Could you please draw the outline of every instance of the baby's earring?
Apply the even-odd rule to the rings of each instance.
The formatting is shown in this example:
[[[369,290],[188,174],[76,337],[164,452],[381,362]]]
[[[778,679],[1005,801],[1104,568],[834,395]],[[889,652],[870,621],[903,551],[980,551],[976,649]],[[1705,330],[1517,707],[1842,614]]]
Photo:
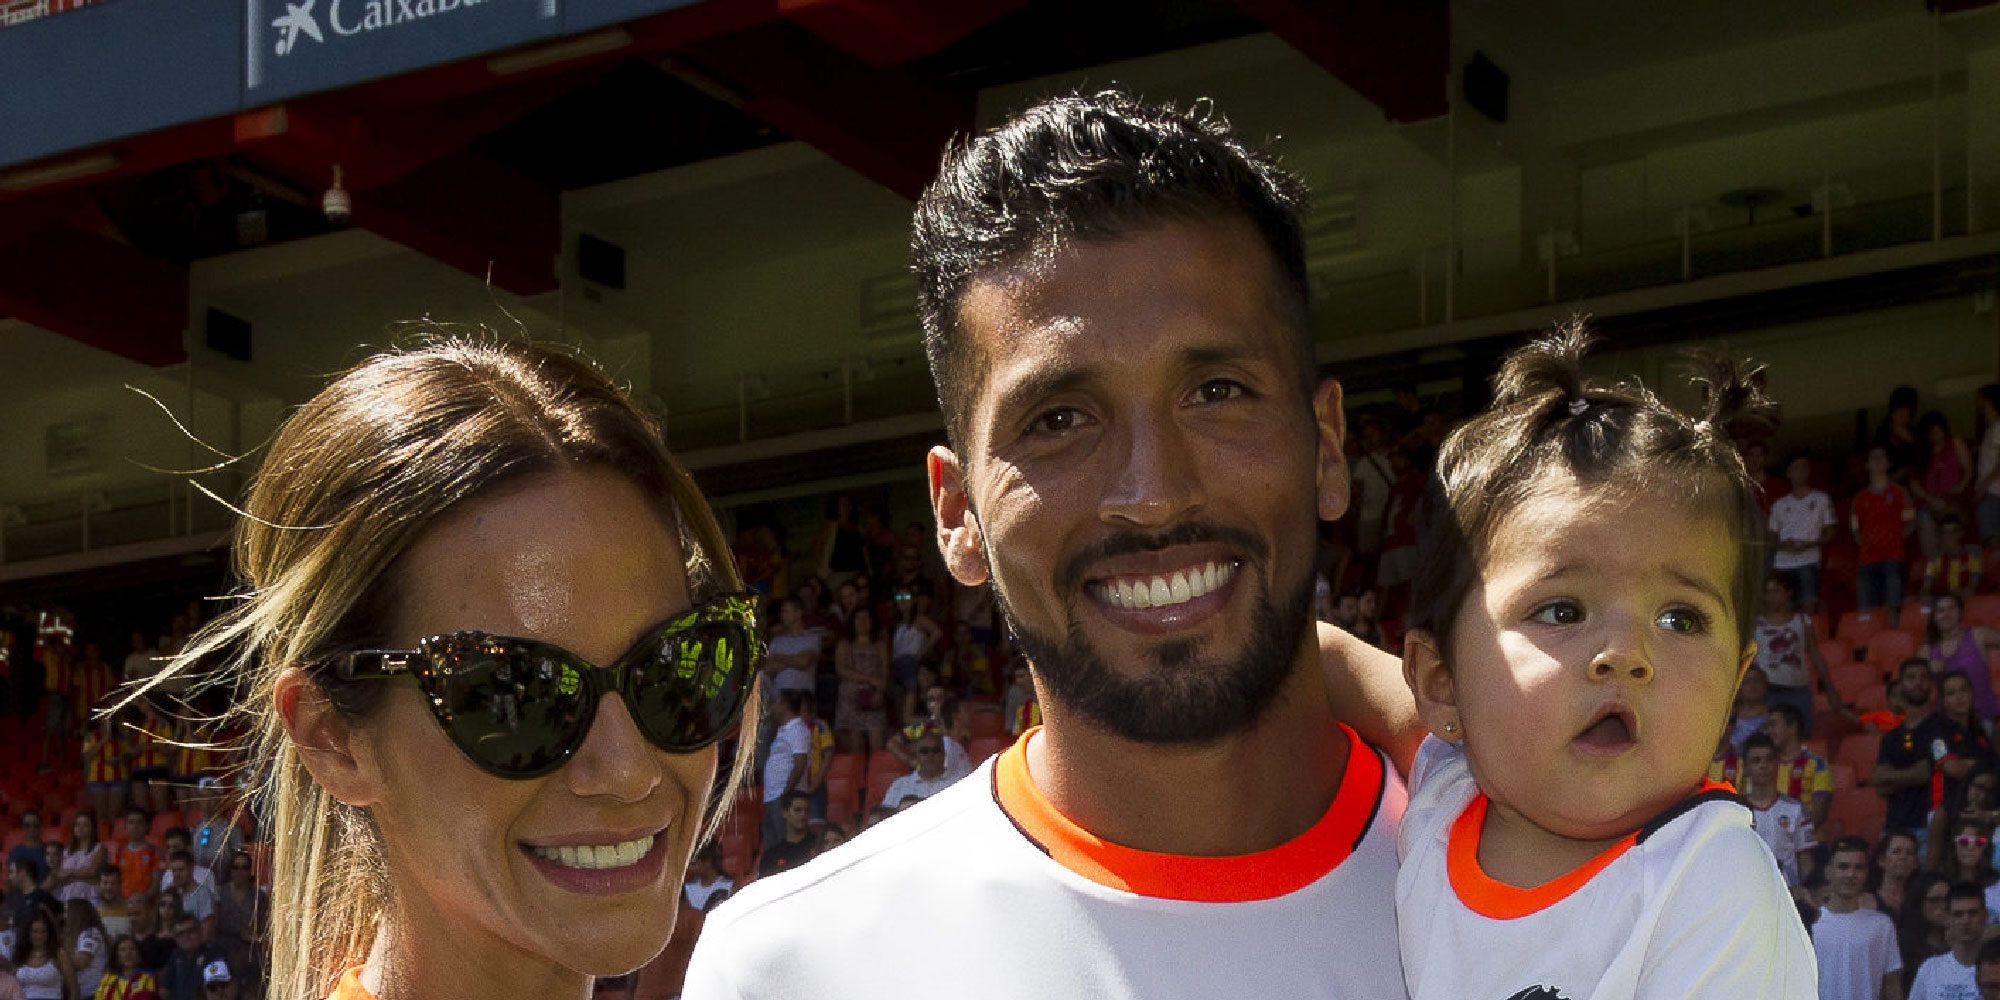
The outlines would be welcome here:
[[[1448,736],[1456,734],[1458,726],[1452,722],[1446,722],[1443,726],[1443,733]]]

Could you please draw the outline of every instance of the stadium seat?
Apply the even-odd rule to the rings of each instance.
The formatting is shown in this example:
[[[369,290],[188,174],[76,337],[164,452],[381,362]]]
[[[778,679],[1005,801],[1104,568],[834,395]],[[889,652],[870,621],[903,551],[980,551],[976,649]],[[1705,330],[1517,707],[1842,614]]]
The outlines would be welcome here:
[[[180,811],[169,810],[154,814],[149,836],[156,839],[162,837],[167,829],[178,826],[184,826],[184,816]]]
[[[970,718],[970,733],[975,740],[980,737],[1005,736],[1006,730],[1004,714],[998,707],[982,706],[972,710]]]
[[[1921,638],[1917,633],[1904,629],[1878,631],[1867,642],[1867,661],[1883,669],[1892,668],[1914,654],[1921,644]]]
[[[1904,601],[1899,610],[1896,628],[1911,632],[1921,637],[1928,621],[1928,609],[1924,603],[1913,598]],[[1919,561],[1917,573],[1919,581],[1921,580],[1921,566]],[[1909,592],[1914,593],[1917,585],[1913,584]]]
[[[1833,743],[1828,737],[1815,737],[1801,740],[1802,747],[1810,753],[1822,759],[1830,762],[1832,760],[1831,751]]]
[[[860,780],[855,774],[829,775],[826,782],[827,801],[826,818],[828,822],[852,830],[857,810],[860,791]]]
[[[1836,640],[1850,647],[1858,649],[1867,646],[1872,636],[1888,627],[1887,614],[1878,609],[1873,609],[1866,611],[1851,611],[1842,613],[1835,631]]]
[[[1822,636],[1819,645],[1820,651],[1830,671],[1836,669],[1842,665],[1854,662],[1852,650],[1840,643],[1830,641],[1830,637]]]
[[[1855,697],[1853,704],[1856,711],[1860,713],[1888,709],[1888,703],[1886,686],[1880,683],[1874,683],[1860,690]]]
[[[1006,749],[1009,744],[1008,737],[1002,736],[976,736],[971,739],[967,747],[967,753],[972,762],[977,765]]]
[[[1856,787],[1856,770],[1852,763],[1843,761],[1829,766],[1834,791],[1836,794]]]
[[[2000,627],[2000,594],[1977,594],[1966,602],[1964,616],[1968,622],[1989,627]],[[1990,574],[1996,579],[2000,579],[2000,574]]]
[[[1866,783],[1871,776],[1879,748],[1881,734],[1870,731],[1848,734],[1841,741],[1834,763],[1851,764],[1857,785]]]
[[[865,754],[857,753],[839,753],[834,755],[828,767],[827,777],[829,781],[836,776],[843,776],[857,781],[864,776],[867,758]]]
[[[1867,788],[1856,788],[1843,792],[1836,791],[1829,810],[1830,819],[1838,820],[1847,835],[1864,837],[1872,844],[1879,838],[1886,819],[1886,803],[1880,795]]]
[[[1835,688],[1842,698],[1850,701],[1859,695],[1861,691],[1869,686],[1883,683],[1882,671],[1872,663],[1848,663],[1830,669]]]

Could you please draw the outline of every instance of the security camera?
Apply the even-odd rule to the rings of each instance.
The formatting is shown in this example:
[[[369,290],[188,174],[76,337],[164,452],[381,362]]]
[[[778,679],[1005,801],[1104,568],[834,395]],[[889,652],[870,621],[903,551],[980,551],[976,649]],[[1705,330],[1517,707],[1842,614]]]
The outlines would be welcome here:
[[[351,195],[343,186],[343,169],[337,163],[333,168],[333,178],[331,186],[325,192],[322,199],[322,211],[330,223],[343,224],[349,219],[352,209]]]

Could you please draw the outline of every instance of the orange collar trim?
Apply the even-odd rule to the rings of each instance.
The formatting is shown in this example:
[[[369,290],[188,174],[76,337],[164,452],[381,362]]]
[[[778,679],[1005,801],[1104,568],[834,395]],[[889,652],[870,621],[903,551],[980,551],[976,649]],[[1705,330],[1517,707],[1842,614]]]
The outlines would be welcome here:
[[[1486,918],[1500,920],[1517,919],[1542,911],[1573,895],[1608,865],[1628,851],[1660,823],[1659,819],[1624,837],[1576,869],[1538,886],[1523,889],[1489,877],[1478,861],[1477,853],[1489,804],[1488,797],[1482,792],[1476,793],[1449,830],[1447,849],[1447,874],[1454,893],[1467,908]],[[1735,793],[1732,785],[1704,780],[1696,795],[1713,792]],[[1662,819],[1679,813],[1683,808],[1677,805],[1662,813]]]
[[[376,1000],[363,986],[360,981],[361,966],[356,966],[347,970],[338,982],[328,1000]]]
[[[1243,902],[1277,897],[1302,889],[1333,870],[1353,852],[1369,830],[1384,794],[1385,774],[1381,757],[1343,723],[1349,749],[1347,763],[1334,801],[1314,826],[1288,843],[1254,854],[1225,857],[1184,856],[1143,851],[1103,841],[1059,812],[1034,785],[1026,761],[1026,746],[1041,728],[1030,729],[998,758],[994,770],[994,795],[1000,807],[1025,837],[1066,869],[1103,886],[1148,897],[1199,902]]]

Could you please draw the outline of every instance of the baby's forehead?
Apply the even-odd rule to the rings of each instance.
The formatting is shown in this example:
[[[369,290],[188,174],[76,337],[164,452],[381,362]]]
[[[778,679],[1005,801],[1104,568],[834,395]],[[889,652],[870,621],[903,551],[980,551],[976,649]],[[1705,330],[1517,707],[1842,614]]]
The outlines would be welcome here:
[[[1672,569],[1719,584],[1727,593],[1735,572],[1739,544],[1737,524],[1730,509],[1711,491],[1657,483],[1585,483],[1568,474],[1551,474],[1494,521],[1480,560],[1489,571],[1503,566],[1543,573],[1563,570],[1634,571]]]

